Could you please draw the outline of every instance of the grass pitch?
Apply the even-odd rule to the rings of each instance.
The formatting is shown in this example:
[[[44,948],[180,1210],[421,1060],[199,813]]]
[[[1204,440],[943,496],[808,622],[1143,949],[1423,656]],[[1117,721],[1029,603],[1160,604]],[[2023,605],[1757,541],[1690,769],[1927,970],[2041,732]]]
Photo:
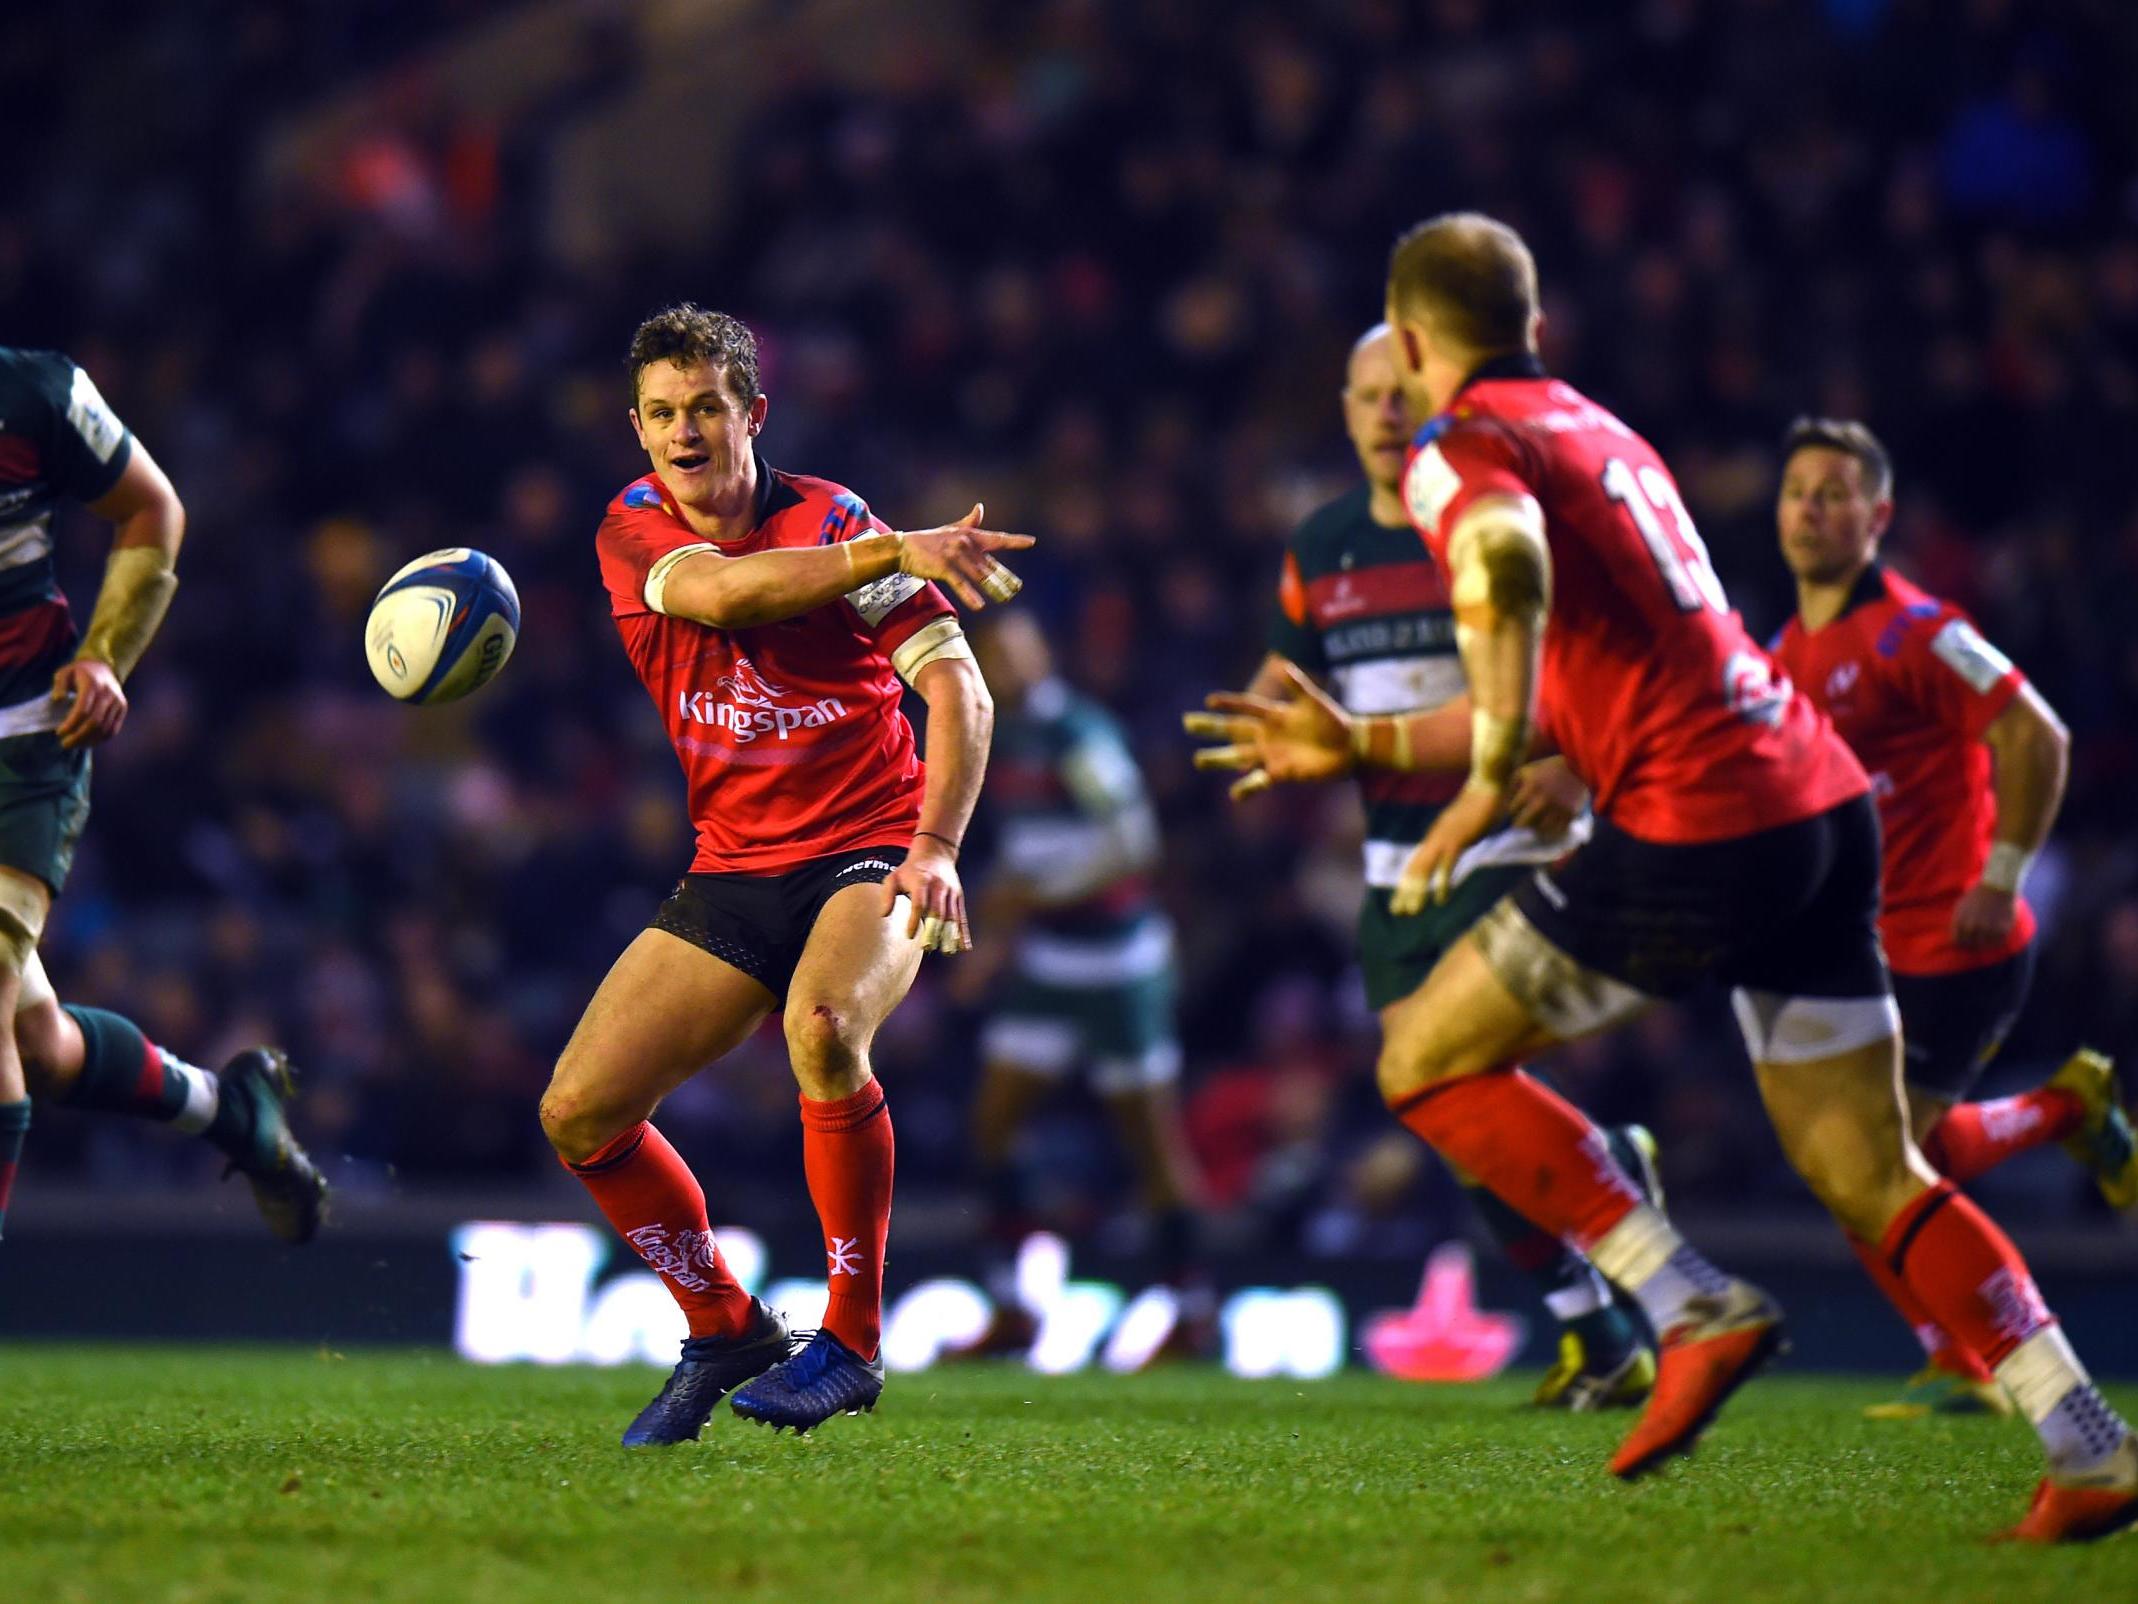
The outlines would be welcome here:
[[[1868,1424],[1858,1416],[1891,1382],[1772,1377],[1740,1396],[1696,1459],[1636,1488],[1614,1484],[1601,1467],[1625,1419],[1523,1413],[1527,1380],[1437,1390],[1356,1375],[1325,1383],[1243,1382],[1205,1371],[1049,1380],[989,1366],[893,1377],[877,1416],[835,1419],[810,1438],[778,1437],[720,1411],[697,1445],[627,1452],[614,1439],[659,1380],[651,1370],[481,1369],[435,1354],[0,1347],[0,1597],[29,1604],[354,1600],[609,1604],[772,1598],[854,1604],[1015,1600],[1680,1600],[1740,1604],[1787,1599],[2090,1604],[2138,1596],[2138,1539],[2058,1552],[1985,1547],[1980,1539],[2018,1517],[2038,1471],[2030,1434],[2009,1421]]]

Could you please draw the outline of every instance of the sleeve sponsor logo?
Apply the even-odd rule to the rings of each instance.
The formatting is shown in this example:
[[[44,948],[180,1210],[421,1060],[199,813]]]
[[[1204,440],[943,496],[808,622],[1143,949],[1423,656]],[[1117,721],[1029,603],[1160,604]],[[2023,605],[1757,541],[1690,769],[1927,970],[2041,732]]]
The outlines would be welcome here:
[[[67,413],[68,422],[98,461],[108,463],[126,434],[125,427],[106,403],[86,370],[78,367],[74,369]]]
[[[1931,643],[1932,652],[1978,694],[1986,694],[2012,672],[2014,664],[1965,620],[1954,618],[1941,629]]]
[[[849,491],[835,496],[820,526],[819,544],[830,544],[851,537],[854,533],[866,529],[869,519],[868,509],[860,497]]]
[[[1423,532],[1436,532],[1449,505],[1462,486],[1461,478],[1448,462],[1437,441],[1431,441],[1414,455],[1405,475],[1404,494],[1406,508],[1415,525]]]
[[[660,494],[653,486],[645,484],[636,484],[626,491],[623,497],[623,503],[626,507],[637,508],[658,508],[661,504]]]

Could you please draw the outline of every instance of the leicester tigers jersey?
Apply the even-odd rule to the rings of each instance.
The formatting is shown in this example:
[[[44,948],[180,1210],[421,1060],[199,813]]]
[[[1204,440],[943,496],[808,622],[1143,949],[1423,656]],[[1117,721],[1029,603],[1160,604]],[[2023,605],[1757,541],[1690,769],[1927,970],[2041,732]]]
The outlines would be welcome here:
[[[1122,840],[1156,839],[1157,824],[1143,779],[1121,727],[1107,710],[1055,678],[1035,686],[1020,706],[998,708],[983,807],[995,838],[997,866],[1011,875],[1044,888],[1054,881],[1085,883],[1092,863]],[[1124,872],[1074,905],[1050,907],[1032,917],[1032,930],[1070,939],[1123,939],[1138,930],[1156,910],[1153,886],[1143,870]]]
[[[1408,525],[1390,528],[1371,519],[1369,488],[1364,485],[1311,513],[1287,544],[1268,647],[1324,683],[1351,714],[1377,715],[1430,710],[1465,692],[1466,686],[1444,574]],[[1404,864],[1441,809],[1463,786],[1462,774],[1359,770],[1366,814],[1365,875],[1369,887],[1394,887]],[[1479,843],[1472,865],[1556,856],[1569,842],[1542,849],[1527,832],[1506,831]]]
[[[53,573],[51,526],[54,512],[61,500],[98,501],[117,484],[131,455],[133,437],[104,401],[88,374],[61,353],[0,347],[0,710],[47,696],[54,673],[74,654],[77,631]],[[54,704],[52,722],[64,711]]]

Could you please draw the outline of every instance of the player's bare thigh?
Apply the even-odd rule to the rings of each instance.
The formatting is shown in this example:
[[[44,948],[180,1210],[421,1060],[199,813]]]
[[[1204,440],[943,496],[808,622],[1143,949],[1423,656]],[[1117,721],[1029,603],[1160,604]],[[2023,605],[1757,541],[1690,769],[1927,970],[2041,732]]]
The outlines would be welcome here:
[[[665,931],[647,928],[625,949],[591,1000],[557,1064],[541,1105],[541,1121],[554,1147],[566,1160],[581,1160],[652,1113],[660,1100],[694,1073],[744,1040],[772,1010],[776,1000],[763,985],[715,956]]]
[[[907,910],[902,902],[890,917],[882,913],[882,888],[875,884],[844,887],[826,902],[815,923],[791,981],[784,1013],[785,1035],[794,1072],[803,1095],[818,1101],[842,1098],[857,1092],[869,1077],[868,1050],[877,1029],[910,988],[923,954],[919,941],[906,936]]]
[[[15,1043],[14,1018],[23,975],[34,954],[51,902],[49,888],[40,880],[14,869],[0,867],[0,1103],[19,1101],[28,1094],[23,1068]]]
[[[1642,1011],[1648,1001],[1628,986],[1584,968],[1546,940],[1520,913],[1506,898],[1449,948],[1415,992],[1382,1010],[1383,1045],[1378,1068],[1379,1087],[1388,1102],[1396,1104],[1440,1081],[1516,1064],[1557,1044],[1615,1026]]]

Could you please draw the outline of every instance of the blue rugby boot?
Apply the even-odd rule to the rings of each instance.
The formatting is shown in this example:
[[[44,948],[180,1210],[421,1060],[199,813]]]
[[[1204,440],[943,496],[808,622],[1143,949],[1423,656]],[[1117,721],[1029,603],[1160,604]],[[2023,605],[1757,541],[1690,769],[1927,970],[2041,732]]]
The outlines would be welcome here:
[[[792,1350],[792,1338],[781,1314],[755,1298],[752,1313],[743,1331],[733,1336],[692,1337],[684,1340],[679,1361],[658,1394],[642,1409],[621,1437],[624,1447],[665,1446],[696,1439],[716,1406],[731,1390],[785,1360]]]
[[[805,1433],[835,1414],[871,1412],[883,1390],[884,1367],[880,1357],[864,1361],[828,1330],[819,1329],[799,1353],[734,1391],[729,1407],[744,1418]]]
[[[326,1212],[329,1186],[289,1128],[285,1105],[295,1097],[296,1074],[286,1055],[275,1048],[257,1047],[239,1053],[217,1074],[219,1109],[206,1134],[230,1160],[224,1174],[244,1174],[271,1232],[287,1243],[302,1245],[316,1236]]]

